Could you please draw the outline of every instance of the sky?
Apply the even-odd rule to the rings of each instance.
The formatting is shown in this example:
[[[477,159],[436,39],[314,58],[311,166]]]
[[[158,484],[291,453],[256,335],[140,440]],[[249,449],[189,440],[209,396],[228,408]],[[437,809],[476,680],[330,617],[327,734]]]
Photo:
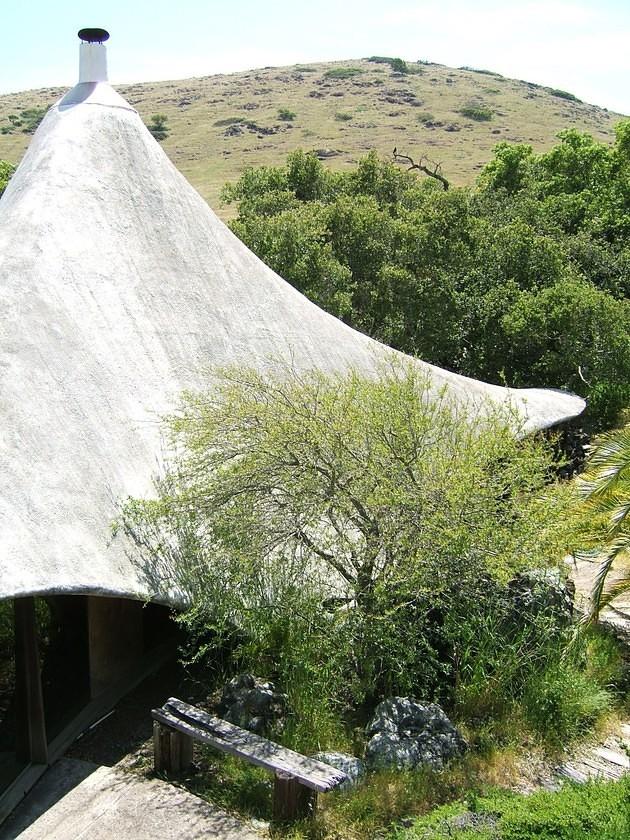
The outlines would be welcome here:
[[[185,78],[269,66],[365,57],[375,54],[492,70],[507,76],[567,90],[583,100],[630,115],[630,0],[525,0],[519,3],[508,0],[397,0],[393,4],[383,0],[270,0],[264,3],[253,0],[109,0],[100,3],[95,0],[4,0],[0,9],[0,93],[50,86],[72,86],[78,79],[78,28],[100,26],[112,33],[107,46],[111,83],[117,83]]]

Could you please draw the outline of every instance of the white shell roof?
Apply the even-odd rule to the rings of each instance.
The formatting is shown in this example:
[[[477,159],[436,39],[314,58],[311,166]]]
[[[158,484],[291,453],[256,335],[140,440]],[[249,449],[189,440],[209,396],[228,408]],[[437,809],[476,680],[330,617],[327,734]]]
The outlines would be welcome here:
[[[77,84],[46,116],[0,202],[0,599],[32,594],[80,592],[169,601],[169,593],[155,592],[130,559],[124,537],[111,538],[119,500],[150,493],[162,450],[160,417],[173,408],[182,390],[208,387],[208,366],[241,363],[267,369],[277,360],[291,361],[297,368],[374,373],[390,349],[353,330],[314,305],[262,263],[224,225],[168,159],[132,107],[105,82]],[[510,390],[476,381],[415,361],[433,374],[436,386],[446,385],[455,400],[489,397],[516,405],[530,430],[544,428],[580,414],[584,401],[568,393],[538,389]]]

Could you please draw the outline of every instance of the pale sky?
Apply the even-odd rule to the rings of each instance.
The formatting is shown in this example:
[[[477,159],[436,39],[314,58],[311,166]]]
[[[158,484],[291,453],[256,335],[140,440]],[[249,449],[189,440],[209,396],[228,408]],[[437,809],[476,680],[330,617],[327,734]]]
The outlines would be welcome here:
[[[630,115],[630,0],[524,0],[518,3],[507,0],[398,0],[394,5],[383,0],[270,0],[261,3],[254,0],[109,0],[100,3],[95,0],[5,0],[0,15],[0,93],[39,87],[74,85],[78,71],[78,28],[97,25],[111,31],[108,47],[111,83],[175,79],[267,66],[365,57],[376,54],[428,60],[456,67],[466,65],[570,91],[585,101]]]

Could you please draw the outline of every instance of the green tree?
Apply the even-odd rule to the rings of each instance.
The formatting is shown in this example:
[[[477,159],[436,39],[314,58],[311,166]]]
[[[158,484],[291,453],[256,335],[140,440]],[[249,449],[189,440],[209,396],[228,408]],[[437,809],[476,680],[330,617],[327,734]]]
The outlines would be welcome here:
[[[153,137],[159,142],[165,139],[168,135],[170,130],[167,125],[168,117],[163,114],[155,114],[151,117],[151,121],[147,126]]]
[[[223,372],[216,388],[205,394],[188,394],[170,425],[174,450],[181,453],[159,485],[159,499],[128,503],[124,523],[143,550],[147,578],[186,594],[193,607],[190,619],[223,638],[238,638],[237,659],[276,672],[289,691],[306,683],[317,688],[317,702],[370,698],[390,692],[445,694],[462,676],[489,625],[500,583],[525,564],[546,565],[563,544],[565,495],[547,487],[551,456],[538,438],[516,439],[515,416],[500,414],[489,405],[476,407],[485,419],[474,424],[412,366],[392,367],[376,382],[351,374],[333,377],[287,371],[275,376],[239,369]],[[529,634],[529,644],[540,645],[540,636]]]
[[[584,422],[595,429],[612,425],[615,416],[628,402],[630,372],[627,348],[630,344],[627,303],[630,292],[630,139],[630,121],[618,124],[615,144],[611,147],[574,131],[562,132],[558,146],[539,156],[530,147],[500,143],[475,188],[441,190],[438,185],[370,154],[349,171],[333,174],[312,153],[292,152],[285,166],[246,170],[237,183],[224,189],[225,200],[238,202],[238,216],[231,227],[263,260],[311,299],[352,326],[398,349],[458,372],[501,384],[526,387],[568,387],[589,399]]]

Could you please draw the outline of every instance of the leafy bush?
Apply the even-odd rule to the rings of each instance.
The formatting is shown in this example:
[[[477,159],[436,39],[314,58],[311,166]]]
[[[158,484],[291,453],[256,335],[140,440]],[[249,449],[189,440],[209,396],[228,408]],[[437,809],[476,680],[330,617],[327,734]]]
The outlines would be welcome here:
[[[297,115],[295,112],[285,107],[283,107],[278,110],[278,118],[283,121],[287,121],[289,122],[294,121]]]
[[[372,56],[366,60],[373,63],[388,64],[391,68],[393,72],[399,73],[407,75],[412,74],[421,74],[423,71],[419,64],[426,64],[429,62],[418,62],[415,64],[409,64],[401,58],[378,56]]]
[[[354,67],[340,67],[336,68],[332,68],[324,72],[324,78],[339,79],[347,79],[361,74],[364,72],[362,68]]]
[[[350,121],[353,119],[353,114],[346,112],[336,112],[335,115],[335,120],[343,122]]]
[[[435,118],[434,114],[425,111],[418,114],[416,118],[418,122],[425,124],[425,123],[432,122]]]
[[[167,126],[168,118],[165,114],[155,114],[151,117],[151,121],[147,126],[153,137],[159,142],[160,142],[168,137],[169,129]]]
[[[410,72],[409,68],[407,64],[403,59],[399,58],[393,58],[389,63],[391,68],[393,72],[404,74],[408,74]]]
[[[581,103],[581,100],[577,98],[574,94],[560,89],[549,89],[549,93],[552,95],[560,98],[578,103]]]
[[[0,160],[0,196],[2,195],[7,185],[10,178],[15,170],[15,166],[5,161]]]
[[[472,105],[462,107],[459,111],[460,114],[470,119],[477,121],[490,121],[493,116],[493,111],[485,106]]]
[[[170,426],[180,458],[161,483],[159,501],[129,503],[124,522],[143,552],[152,579],[187,593],[195,607],[183,621],[212,630],[216,638],[240,639],[234,650],[234,663],[277,677],[290,696],[296,739],[303,747],[340,705],[374,700],[391,693],[447,698],[464,677],[474,648],[480,661],[484,656],[488,612],[500,612],[502,583],[526,556],[531,563],[544,563],[562,539],[565,496],[548,490],[542,499],[538,493],[547,480],[551,457],[540,440],[514,438],[514,420],[485,405],[483,426],[475,428],[432,389],[430,381],[413,368],[392,368],[377,383],[352,375],[328,378],[317,374],[270,376],[244,370],[227,371],[212,393],[188,396]],[[530,643],[548,650],[548,628]]]

